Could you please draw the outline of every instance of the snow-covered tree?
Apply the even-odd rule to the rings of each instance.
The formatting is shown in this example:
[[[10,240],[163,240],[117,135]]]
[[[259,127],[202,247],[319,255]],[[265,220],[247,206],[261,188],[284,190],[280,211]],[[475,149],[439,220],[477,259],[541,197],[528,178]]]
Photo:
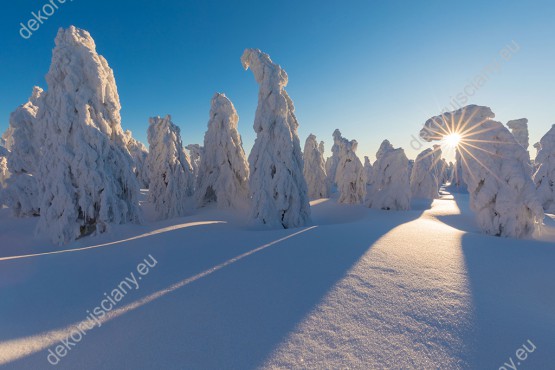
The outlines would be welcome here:
[[[218,207],[240,209],[247,208],[249,192],[248,186],[249,172],[247,160],[243,149],[241,137],[237,129],[239,117],[231,101],[223,94],[216,93],[211,100],[210,118],[208,124],[208,129],[204,137],[204,153],[200,158],[199,172],[196,191],[197,199],[200,207],[210,203],[217,203]]]
[[[148,189],[148,171],[146,167],[146,159],[148,154],[148,150],[144,144],[133,138],[131,130],[125,131],[126,147],[130,154],[133,160],[134,167],[134,172],[138,180],[140,187],[144,189]]]
[[[478,224],[485,233],[498,236],[523,237],[530,235],[542,224],[543,210],[535,192],[535,188],[529,174],[529,157],[525,149],[519,145],[509,130],[502,123],[492,120],[495,116],[488,107],[471,105],[452,112],[430,118],[425,124],[423,132],[448,132],[452,127],[452,122],[458,122],[466,127],[467,133],[458,146],[462,163],[463,178],[468,187],[471,208],[476,214]],[[427,140],[440,140],[440,134],[436,137],[427,137]],[[471,145],[466,145],[465,140],[470,141]]]
[[[382,141],[382,143],[376,155],[377,159],[373,167],[373,176],[371,186],[371,192],[367,194],[365,202],[368,207],[385,210],[409,210],[411,197],[409,176],[408,175],[408,160],[402,148],[394,149],[388,140]]]
[[[442,152],[441,145],[433,145],[433,170],[438,182],[438,189],[444,182],[446,166],[446,162],[442,158]]]
[[[51,66],[46,78],[48,89],[41,97],[36,120],[41,129],[43,142],[37,174],[39,179],[40,215],[38,230],[50,235],[54,242],[61,244],[94,232],[99,233],[106,231],[109,225],[140,221],[141,216],[138,204],[139,188],[136,178],[132,171],[132,160],[125,147],[125,136],[121,127],[120,104],[113,72],[104,58],[97,54],[94,41],[88,32],[71,26],[67,29],[60,29],[56,37]]]
[[[360,160],[356,154],[358,144],[356,140],[350,141],[342,137],[339,148],[339,160],[336,173],[336,182],[339,195],[338,202],[348,204],[359,204],[363,202],[366,192],[366,177],[364,172],[364,168]]]
[[[317,199],[329,197],[325,167],[325,163],[323,155],[323,149],[319,146],[315,135],[310,134],[306,140],[304,148],[304,176],[307,184],[309,197],[311,199]]]
[[[39,192],[39,185],[37,179],[37,165],[41,159],[42,131],[37,123],[36,118],[38,111],[38,107],[43,91],[40,87],[34,87],[32,95],[28,102],[18,107],[10,116],[10,124],[11,132],[10,136],[11,146],[11,151],[8,157],[8,166],[12,176],[7,182],[7,188],[4,193],[4,202],[11,208],[14,215],[18,217],[31,216],[38,216],[40,211]]]
[[[7,158],[9,154],[8,150],[2,146],[0,146],[0,208],[4,202],[2,188],[3,190],[6,186],[6,180],[9,178],[10,174],[8,168],[8,163]]]
[[[436,172],[434,153],[434,149],[426,149],[418,155],[415,161],[410,180],[412,198],[430,199],[434,199],[438,198],[438,180]]]
[[[189,156],[191,163],[191,164],[193,171],[193,175],[195,179],[195,186],[196,186],[199,173],[200,163],[201,163],[201,159],[204,153],[204,148],[198,144],[190,144],[185,147],[189,152]]]
[[[337,168],[339,161],[339,156],[340,146],[343,138],[340,131],[337,128],[333,133],[333,144],[331,148],[332,155],[326,161],[325,166],[327,178],[327,185],[331,192],[333,191],[336,185],[336,176]]]
[[[11,146],[13,145],[13,128],[10,126],[8,126],[7,130],[4,132],[0,138],[0,146],[1,146],[8,150],[11,150]]]
[[[149,200],[154,206],[158,219],[166,219],[183,216],[190,211],[190,203],[189,198],[193,192],[193,174],[189,158],[183,147],[179,128],[171,120],[171,116],[167,114],[166,118],[154,117],[149,120],[150,124],[147,133],[149,149],[146,161],[149,175]]]
[[[373,174],[373,169],[372,165],[368,156],[364,156],[364,161],[365,159],[364,166],[364,170],[363,168],[364,173],[364,177],[366,185],[370,184]]]
[[[294,114],[294,105],[284,88],[288,82],[288,77],[285,71],[278,65],[272,62],[269,56],[256,49],[246,49],[241,58],[242,64],[245,69],[251,69],[259,86],[258,106],[255,117],[254,127],[257,137],[249,157],[249,162],[251,175],[249,184],[252,197],[252,216],[265,224],[287,228],[299,227],[307,224],[310,220],[310,210],[307,186],[303,174],[303,162],[299,139],[297,132],[298,122]]]
[[[521,118],[523,119],[512,120],[507,123],[507,127],[510,128],[513,135],[516,141],[526,150],[528,150],[529,144],[528,118]]]
[[[555,213],[555,125],[553,125],[551,129],[543,136],[540,142],[541,146],[536,160],[539,166],[534,176],[534,180],[539,198],[544,210],[549,213]]]

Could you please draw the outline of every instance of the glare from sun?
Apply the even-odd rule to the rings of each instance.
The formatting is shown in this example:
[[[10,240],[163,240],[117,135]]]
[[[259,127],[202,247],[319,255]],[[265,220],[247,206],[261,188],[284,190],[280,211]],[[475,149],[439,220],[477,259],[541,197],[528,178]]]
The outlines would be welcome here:
[[[453,134],[446,135],[443,139],[446,145],[450,147],[457,147],[461,140],[461,135],[457,133],[451,133]]]

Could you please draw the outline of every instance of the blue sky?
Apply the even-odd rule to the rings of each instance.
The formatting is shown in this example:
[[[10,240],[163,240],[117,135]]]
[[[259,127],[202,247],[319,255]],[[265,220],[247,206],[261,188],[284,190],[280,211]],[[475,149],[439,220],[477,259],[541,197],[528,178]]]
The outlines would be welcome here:
[[[44,76],[48,70],[57,28],[72,25],[89,30],[96,42],[98,52],[104,56],[114,70],[122,104],[122,125],[145,143],[149,116],[170,114],[181,129],[184,144],[202,142],[207,123],[210,100],[214,92],[224,92],[234,102],[240,117],[239,128],[248,152],[255,138],[252,126],[257,100],[257,86],[251,72],[242,70],[240,56],[246,47],[260,48],[285,69],[289,76],[288,92],[295,103],[302,145],[309,133],[313,133],[329,147],[333,130],[338,127],[345,137],[359,141],[359,155],[374,155],[381,141],[387,138],[397,147],[403,147],[411,158],[416,157],[418,145],[411,142],[426,119],[441,112],[457,94],[467,94],[468,103],[490,106],[501,122],[522,117],[530,119],[531,143],[537,141],[555,122],[554,72],[555,48],[554,4],[547,1],[464,1],[259,1],[144,1],[66,0],[59,8],[28,40],[19,36],[20,24],[50,0],[18,0],[4,4],[0,13],[0,63],[2,77],[0,87],[0,131],[7,129],[10,112],[26,101],[35,84],[46,88]],[[489,65],[497,61],[499,66],[478,89],[463,90]],[[507,61],[499,56],[507,44],[516,49]]]

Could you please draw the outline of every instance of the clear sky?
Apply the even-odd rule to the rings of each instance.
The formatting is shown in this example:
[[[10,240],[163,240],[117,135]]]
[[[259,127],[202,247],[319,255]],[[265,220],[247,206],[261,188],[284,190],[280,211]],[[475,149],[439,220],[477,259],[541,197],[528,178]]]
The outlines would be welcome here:
[[[255,137],[252,127],[257,100],[258,89],[251,72],[242,70],[240,56],[245,48],[260,48],[285,69],[289,76],[288,91],[295,104],[302,146],[309,133],[315,133],[329,151],[333,129],[339,128],[345,137],[359,141],[359,155],[374,158],[380,142],[387,138],[397,147],[403,147],[411,159],[423,148],[413,141],[425,120],[440,113],[458,95],[470,103],[490,106],[501,122],[522,117],[530,119],[531,143],[536,142],[555,122],[555,42],[555,3],[551,1],[313,1],[170,0],[151,1],[66,0],[16,0],[2,3],[0,14],[0,71],[0,131],[7,129],[10,112],[26,101],[35,84],[47,89],[44,77],[48,70],[57,28],[72,25],[88,30],[96,41],[98,52],[104,56],[114,70],[122,104],[122,125],[145,143],[149,116],[170,114],[181,129],[184,144],[201,143],[207,123],[210,100],[214,92],[224,92],[234,102],[240,117],[239,127],[248,153]],[[49,1],[56,3],[58,8],[28,40],[20,36],[20,22],[26,22]],[[498,63],[484,78],[477,78],[491,63]]]

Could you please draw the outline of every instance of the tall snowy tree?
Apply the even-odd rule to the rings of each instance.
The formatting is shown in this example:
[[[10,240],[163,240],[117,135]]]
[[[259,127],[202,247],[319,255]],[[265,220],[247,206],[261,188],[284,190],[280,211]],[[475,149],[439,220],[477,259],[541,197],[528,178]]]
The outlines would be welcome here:
[[[402,148],[394,149],[388,140],[382,141],[382,143],[376,155],[377,159],[373,167],[373,176],[371,186],[371,192],[367,194],[365,202],[368,207],[385,210],[406,210],[410,209],[411,192],[410,191],[410,182],[408,174],[408,160]]]
[[[4,199],[6,204],[11,208],[14,215],[18,217],[31,216],[37,216],[40,214],[39,195],[39,185],[37,179],[37,166],[41,158],[41,146],[43,141],[41,135],[42,130],[36,122],[36,118],[38,111],[38,106],[43,90],[39,87],[34,87],[32,95],[27,103],[20,106],[10,115],[11,141],[11,151],[8,157],[8,166],[12,175],[7,182],[7,188],[4,193]]]
[[[426,122],[423,132],[437,132],[437,137],[427,137],[427,140],[440,140],[442,132],[448,132],[453,129],[453,122],[458,123],[464,127],[466,132],[458,147],[463,164],[462,166],[463,178],[468,187],[471,209],[475,212],[478,224],[485,233],[498,236],[521,237],[528,236],[541,226],[543,216],[543,210],[535,192],[535,188],[529,174],[529,157],[525,149],[519,145],[509,130],[502,123],[492,120],[495,116],[488,107],[470,105],[456,111],[433,117]]]
[[[203,206],[209,203],[215,203],[221,208],[227,208],[242,209],[247,207],[249,192],[248,188],[249,170],[247,160],[242,145],[241,137],[237,129],[239,117],[231,101],[223,94],[216,93],[211,100],[210,118],[208,124],[208,129],[204,137],[204,154],[200,158],[200,162],[196,193],[199,205]]]
[[[193,171],[193,175],[195,179],[195,186],[196,186],[199,173],[199,170],[202,157],[204,154],[204,148],[198,144],[190,144],[185,147],[189,152],[189,155]]]
[[[364,176],[365,182],[367,185],[371,183],[371,181],[373,174],[373,169],[372,165],[368,156],[364,156],[364,161],[365,159],[364,166]]]
[[[336,174],[336,182],[339,195],[338,202],[348,204],[359,204],[363,202],[366,192],[366,179],[363,166],[356,154],[358,144],[356,140],[350,141],[342,137],[339,146],[339,159]]]
[[[336,177],[337,167],[339,162],[339,158],[340,146],[343,138],[340,131],[337,128],[333,133],[333,144],[331,148],[332,155],[326,161],[325,167],[327,176],[327,185],[330,191],[334,191],[336,184]]]
[[[155,117],[149,119],[150,123],[147,134],[149,150],[146,162],[149,173],[149,201],[153,203],[158,219],[166,219],[183,216],[190,211],[190,203],[189,198],[193,192],[193,174],[189,158],[183,147],[179,128],[171,120],[171,116],[167,114],[166,118]]]
[[[555,213],[555,125],[553,125],[551,129],[543,136],[540,142],[541,146],[536,160],[539,166],[534,176],[534,180],[537,191],[537,193],[544,210],[550,213]]]
[[[259,86],[258,105],[255,117],[254,127],[257,137],[249,157],[251,175],[249,184],[252,196],[252,216],[263,223],[273,226],[281,226],[285,228],[292,228],[306,225],[310,220],[310,210],[307,186],[303,174],[303,162],[299,139],[297,132],[298,122],[295,116],[293,103],[284,88],[288,82],[288,77],[285,71],[278,65],[272,62],[269,56],[256,49],[246,49],[241,58],[242,64],[245,69],[251,69]]]
[[[306,140],[304,148],[304,175],[308,189],[308,194],[310,199],[317,199],[329,197],[325,168],[325,163],[323,155],[323,150],[321,150],[316,139],[316,135],[310,134]]]
[[[438,190],[438,180],[436,172],[436,166],[434,166],[434,149],[426,149],[418,155],[415,161],[410,180],[412,198],[431,199],[435,199],[439,197]]]
[[[125,138],[121,125],[120,104],[113,72],[104,58],[97,54],[94,41],[88,32],[71,26],[67,29],[60,29],[56,37],[51,66],[46,78],[48,89],[40,100],[36,119],[43,132],[42,138],[41,159],[36,173],[39,179],[40,215],[38,230],[50,235],[53,241],[60,244],[66,243],[84,235],[106,231],[109,225],[140,221],[141,216],[138,204],[139,187],[132,169],[132,160],[124,146]]]
[[[144,144],[133,138],[131,131],[127,130],[125,133],[126,147],[130,154],[133,160],[134,167],[134,172],[138,180],[140,187],[144,189],[148,189],[148,171],[145,166],[146,164],[146,159],[148,154],[148,150]]]

